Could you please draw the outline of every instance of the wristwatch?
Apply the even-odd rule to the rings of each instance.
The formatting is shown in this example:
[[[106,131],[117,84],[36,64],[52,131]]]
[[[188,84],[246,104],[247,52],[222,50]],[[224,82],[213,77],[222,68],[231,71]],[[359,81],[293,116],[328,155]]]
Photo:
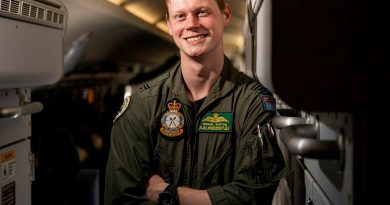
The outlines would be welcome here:
[[[177,197],[177,188],[175,185],[171,184],[170,184],[159,194],[158,203],[160,205],[179,205],[179,203]]]

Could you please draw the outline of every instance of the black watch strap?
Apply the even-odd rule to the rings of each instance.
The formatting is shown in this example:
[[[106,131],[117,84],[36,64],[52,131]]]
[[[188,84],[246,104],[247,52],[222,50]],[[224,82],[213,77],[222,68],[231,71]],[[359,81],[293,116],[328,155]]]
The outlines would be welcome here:
[[[173,185],[174,184],[169,184],[164,190],[164,191],[159,194],[158,202],[160,202],[157,204],[164,205],[178,205],[177,192],[177,186]]]
[[[176,198],[177,194],[177,187],[175,185],[171,184],[169,184],[165,189],[164,191],[168,192],[175,196]]]

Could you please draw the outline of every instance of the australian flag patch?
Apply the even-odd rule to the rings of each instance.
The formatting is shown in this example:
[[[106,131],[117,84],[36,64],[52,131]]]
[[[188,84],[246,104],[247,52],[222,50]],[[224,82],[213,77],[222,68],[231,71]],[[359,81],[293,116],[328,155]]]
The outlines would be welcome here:
[[[263,109],[266,111],[272,111],[276,112],[276,100],[273,96],[269,95],[261,95],[262,105],[263,103]]]

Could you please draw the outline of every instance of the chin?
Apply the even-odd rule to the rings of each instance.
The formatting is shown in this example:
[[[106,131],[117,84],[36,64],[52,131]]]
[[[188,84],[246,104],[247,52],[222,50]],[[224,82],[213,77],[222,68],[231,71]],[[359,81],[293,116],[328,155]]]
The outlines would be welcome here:
[[[186,56],[191,57],[197,57],[203,54],[199,52],[183,52]]]
[[[198,57],[204,55],[205,51],[204,53],[204,50],[203,50],[198,49],[194,50],[187,52],[188,55],[192,57]]]
[[[194,54],[190,56],[194,57],[198,57],[202,55],[202,53],[194,53]]]

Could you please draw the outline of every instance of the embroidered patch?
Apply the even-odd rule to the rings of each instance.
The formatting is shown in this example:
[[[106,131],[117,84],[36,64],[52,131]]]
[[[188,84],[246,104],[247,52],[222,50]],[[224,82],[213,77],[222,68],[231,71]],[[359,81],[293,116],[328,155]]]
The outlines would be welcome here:
[[[262,105],[263,103],[263,109],[266,111],[276,111],[276,101],[274,97],[269,95],[261,95]]]
[[[200,124],[198,128],[198,132],[212,132],[229,133],[232,131],[232,127],[233,115],[231,112],[208,112],[201,120]]]
[[[114,122],[122,115],[129,105],[131,100],[130,96],[127,96],[124,100],[120,108],[120,109],[117,114],[113,121]]]
[[[177,99],[174,99],[174,100],[167,103],[168,110],[162,115],[161,120],[161,125],[160,132],[165,136],[172,139],[180,137],[183,133],[184,132],[183,128],[184,124],[184,117],[182,113],[181,114],[180,109],[182,105]]]

